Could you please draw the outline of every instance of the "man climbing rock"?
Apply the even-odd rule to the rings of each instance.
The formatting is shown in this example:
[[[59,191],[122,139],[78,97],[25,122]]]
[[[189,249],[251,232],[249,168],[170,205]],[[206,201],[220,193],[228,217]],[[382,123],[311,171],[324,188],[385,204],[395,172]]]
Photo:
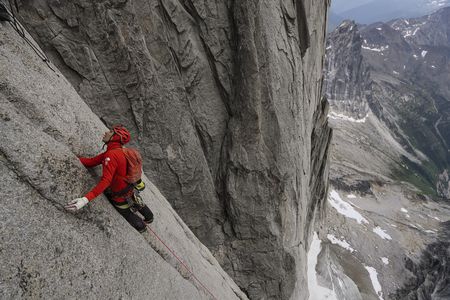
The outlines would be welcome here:
[[[130,141],[130,132],[124,127],[120,125],[114,127],[109,131],[105,132],[102,140],[107,147],[106,151],[92,158],[79,157],[82,164],[86,167],[93,167],[102,164],[103,173],[100,181],[94,188],[83,197],[72,200],[64,207],[70,211],[77,211],[105,191],[106,196],[120,214],[136,229],[140,232],[146,231],[146,224],[153,222],[153,214],[149,208],[141,201],[137,201],[140,197],[135,195],[134,186],[126,181],[127,175],[127,160],[123,146]],[[133,212],[134,208],[145,218],[143,219]]]

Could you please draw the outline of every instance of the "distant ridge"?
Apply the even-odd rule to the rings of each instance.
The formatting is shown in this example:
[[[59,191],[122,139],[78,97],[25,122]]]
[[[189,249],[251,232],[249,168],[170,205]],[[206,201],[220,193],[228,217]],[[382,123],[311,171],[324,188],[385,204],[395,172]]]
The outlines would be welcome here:
[[[434,12],[439,9],[450,5],[450,0],[438,0],[434,1],[428,0],[376,0],[350,9],[348,10],[339,12],[338,15],[344,19],[349,19],[354,20],[358,23],[369,24],[380,21],[384,22],[398,18],[408,18],[417,17]],[[337,6],[332,12],[334,14],[338,10]]]

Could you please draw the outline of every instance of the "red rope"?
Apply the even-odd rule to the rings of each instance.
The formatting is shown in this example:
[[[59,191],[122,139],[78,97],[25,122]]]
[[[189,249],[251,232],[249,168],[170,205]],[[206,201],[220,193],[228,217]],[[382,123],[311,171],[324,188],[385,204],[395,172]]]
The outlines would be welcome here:
[[[213,298],[217,300],[217,299],[208,289],[195,275],[187,266],[175,253],[170,247],[168,247],[164,241],[147,225],[147,227],[155,236],[170,252],[192,276]]]

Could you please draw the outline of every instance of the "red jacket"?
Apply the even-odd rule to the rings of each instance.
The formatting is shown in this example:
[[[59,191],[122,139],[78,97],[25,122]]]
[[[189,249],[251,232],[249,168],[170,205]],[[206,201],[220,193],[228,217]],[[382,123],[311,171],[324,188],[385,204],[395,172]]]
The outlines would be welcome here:
[[[113,193],[121,191],[127,187],[128,183],[124,180],[124,176],[126,176],[127,163],[125,155],[122,149],[122,144],[114,141],[107,144],[107,151],[92,158],[79,157],[82,164],[86,167],[93,167],[102,164],[102,177],[98,184],[89,192],[84,196],[90,201],[97,197],[99,195],[104,192],[105,189],[109,187]],[[119,202],[125,202],[127,198],[123,197],[114,198],[114,201]]]

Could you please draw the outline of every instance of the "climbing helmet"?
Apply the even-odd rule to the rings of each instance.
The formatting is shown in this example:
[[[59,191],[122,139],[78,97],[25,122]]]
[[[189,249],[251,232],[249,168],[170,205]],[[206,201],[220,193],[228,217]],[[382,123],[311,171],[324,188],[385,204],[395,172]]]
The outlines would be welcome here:
[[[125,144],[126,144],[130,141],[131,137],[130,132],[122,125],[116,125],[112,127],[112,132],[113,130],[114,134],[118,135],[120,139],[120,143],[124,145]]]

